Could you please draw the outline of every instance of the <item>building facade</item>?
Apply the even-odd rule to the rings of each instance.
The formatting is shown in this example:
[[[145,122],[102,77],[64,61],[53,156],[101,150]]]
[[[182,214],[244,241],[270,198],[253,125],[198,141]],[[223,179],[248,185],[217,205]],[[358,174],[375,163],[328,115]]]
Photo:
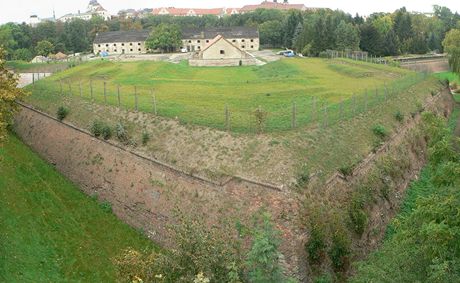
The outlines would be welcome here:
[[[104,19],[104,20],[108,20],[111,19],[111,15],[108,12],[108,11],[103,8],[97,1],[98,0],[91,0],[88,5],[87,8],[86,12],[82,13],[79,11],[75,14],[67,14],[58,19],[64,22],[69,21],[75,19],[89,20],[94,16],[98,16]]]
[[[181,48],[185,49],[189,52],[199,51],[203,50],[207,44],[217,36],[222,35],[227,40],[239,48],[246,51],[252,51],[259,50],[260,46],[259,33],[257,28],[249,27],[227,27],[225,28],[192,29],[184,29],[182,32],[182,44]]]
[[[93,45],[93,53],[97,55],[103,53],[101,52],[106,52],[110,55],[133,54],[145,54],[150,50],[146,47],[145,43],[149,35],[149,30],[143,30],[139,31],[135,30],[130,31],[119,31],[98,33],[95,38]]]
[[[253,56],[246,51],[241,49],[232,43],[230,40],[226,39],[221,35],[217,35],[215,38],[208,42],[208,43],[201,51],[197,53],[188,61],[191,66],[234,66],[253,65],[257,64],[257,61],[254,56]]]

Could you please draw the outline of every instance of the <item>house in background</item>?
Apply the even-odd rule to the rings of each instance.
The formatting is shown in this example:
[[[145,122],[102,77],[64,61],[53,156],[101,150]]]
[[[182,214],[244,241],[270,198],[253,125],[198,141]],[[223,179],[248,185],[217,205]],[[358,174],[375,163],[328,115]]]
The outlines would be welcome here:
[[[243,50],[250,51],[254,51],[259,50],[260,45],[258,28],[250,27],[226,27],[224,28],[216,28],[194,29],[184,29],[182,32],[182,44],[181,49],[185,49],[189,52],[199,51],[203,50],[205,46],[218,35],[222,35],[225,39],[229,40],[232,44]]]
[[[99,33],[97,34],[93,43],[93,51],[96,55],[106,51],[109,55],[132,54],[145,54],[150,49],[147,49],[145,43],[150,33],[148,30],[131,30],[129,31],[116,31]]]
[[[97,1],[98,0],[91,0],[88,5],[87,7],[87,11],[81,14],[79,10],[77,14],[67,14],[58,19],[63,22],[68,21],[75,19],[90,20],[93,16],[97,16],[101,17],[105,20],[107,20],[111,19],[111,15],[108,12],[108,11],[103,8]]]
[[[308,8],[303,4],[291,4],[286,0],[285,0],[281,3],[280,3],[276,0],[272,0],[274,1],[263,1],[262,3],[254,5],[246,5],[242,7],[238,12],[243,13],[252,12],[258,9],[267,9],[286,10],[296,10],[305,11],[310,9],[312,8]]]
[[[194,55],[192,59],[189,60],[189,66],[232,66],[255,65],[258,63],[255,57],[246,51],[241,49],[235,45],[229,40],[225,39],[222,35],[219,34],[213,39],[199,52]]]

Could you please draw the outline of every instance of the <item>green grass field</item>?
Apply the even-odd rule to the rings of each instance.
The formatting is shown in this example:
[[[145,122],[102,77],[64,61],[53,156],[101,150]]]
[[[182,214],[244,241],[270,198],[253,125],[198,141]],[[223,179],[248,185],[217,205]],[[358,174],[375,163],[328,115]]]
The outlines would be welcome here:
[[[101,103],[105,102],[103,83],[107,81],[106,98],[108,104],[118,105],[118,84],[120,88],[120,102],[124,108],[135,109],[134,87],[136,86],[138,109],[145,112],[154,112],[154,106],[152,92],[155,96],[157,112],[160,116],[179,119],[184,122],[223,129],[226,125],[225,108],[228,107],[231,129],[237,131],[247,131],[254,127],[255,120],[254,111],[259,107],[266,113],[265,128],[269,131],[286,130],[291,128],[293,101],[296,105],[297,125],[302,126],[309,125],[317,119],[324,106],[330,106],[333,111],[338,109],[339,102],[354,104],[350,99],[354,94],[363,101],[369,97],[369,106],[380,99],[374,95],[377,88],[380,96],[384,93],[384,86],[402,91],[417,82],[412,72],[402,69],[362,62],[347,60],[330,60],[315,58],[292,58],[270,63],[262,66],[228,67],[219,68],[205,67],[189,67],[185,61],[179,64],[147,61],[122,63],[104,61],[90,62],[60,73],[37,83],[29,100],[33,102],[54,101],[61,91],[61,81],[64,94],[80,95],[80,82],[82,96],[89,99],[91,95],[90,81],[92,81],[93,99]]]
[[[115,268],[111,260],[127,247],[131,247],[142,250],[154,248],[152,243],[138,232],[124,224],[111,213],[103,210],[97,201],[85,195],[73,184],[61,175],[50,165],[41,159],[16,137],[12,135],[0,148],[0,282],[115,282]]]
[[[47,72],[57,72],[55,71],[66,69],[69,63],[67,62],[61,62],[39,63],[31,63],[24,61],[8,61],[7,60],[6,65],[7,68],[19,73],[24,72],[28,73],[37,72],[42,72],[40,73]]]

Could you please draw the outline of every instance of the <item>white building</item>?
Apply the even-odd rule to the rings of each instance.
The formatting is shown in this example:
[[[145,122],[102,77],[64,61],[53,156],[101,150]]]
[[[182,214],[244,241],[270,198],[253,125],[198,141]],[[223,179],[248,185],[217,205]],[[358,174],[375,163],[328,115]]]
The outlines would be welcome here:
[[[93,16],[97,16],[101,17],[105,20],[109,20],[111,17],[107,10],[104,9],[97,1],[98,0],[91,0],[88,5],[87,7],[87,11],[83,13],[82,14],[79,10],[77,14],[67,14],[58,19],[63,22],[68,21],[75,19],[90,20]]]

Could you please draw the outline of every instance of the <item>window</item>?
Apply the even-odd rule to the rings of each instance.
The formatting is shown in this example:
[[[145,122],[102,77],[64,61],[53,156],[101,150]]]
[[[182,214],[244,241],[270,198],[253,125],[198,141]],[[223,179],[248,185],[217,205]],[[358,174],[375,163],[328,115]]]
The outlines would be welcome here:
[[[191,43],[193,41],[190,40],[187,42]]]
[[[253,47],[255,46],[251,45],[251,49],[255,48]]]
[[[206,40],[206,43],[209,43],[209,40]]]
[[[126,44],[123,43],[120,45],[124,46]]]
[[[142,43],[138,43],[138,46],[142,45],[140,44]]]
[[[109,47],[109,44],[106,44],[106,47]]]
[[[240,47],[243,49],[246,47],[244,45]]]
[[[220,50],[220,54],[225,54],[225,50]]]
[[[115,43],[112,45],[115,47],[118,45]]]
[[[245,42],[245,39],[242,39],[241,42]]]
[[[117,49],[114,49],[114,52],[117,52]]]
[[[133,50],[134,49],[130,49],[131,53]]]
[[[197,40],[197,43],[201,43],[201,41],[199,40]]]
[[[139,48],[138,51],[141,51],[141,48]]]
[[[130,46],[134,45],[132,44],[134,43],[130,43]]]
[[[234,40],[233,38],[232,42],[236,42],[235,38]]]
[[[254,42],[254,39],[249,40],[252,42]]]
[[[197,48],[199,51],[201,47],[199,46]]]
[[[99,50],[98,53],[101,53],[102,51],[103,50]]]
[[[100,43],[99,45],[98,43],[98,47],[101,47]]]

